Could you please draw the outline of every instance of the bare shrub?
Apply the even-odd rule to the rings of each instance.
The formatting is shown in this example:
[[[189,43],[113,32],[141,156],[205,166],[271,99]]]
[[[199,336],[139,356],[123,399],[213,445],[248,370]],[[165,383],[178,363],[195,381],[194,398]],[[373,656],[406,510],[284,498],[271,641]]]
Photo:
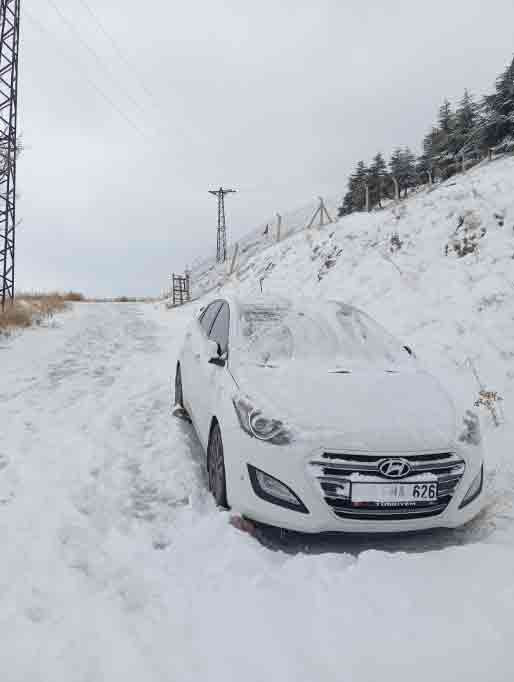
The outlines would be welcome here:
[[[83,293],[72,291],[68,291],[70,292],[66,292],[62,295],[64,299],[65,300],[71,302],[81,302],[85,301],[85,297]]]
[[[25,292],[16,296],[14,303],[7,305],[4,312],[0,312],[0,334],[9,335],[16,329],[26,328],[32,325],[39,325],[50,319],[57,313],[62,312],[68,308],[70,301],[75,301],[84,300],[83,295],[73,292],[69,292],[65,294],[55,293],[46,294],[35,292]]]
[[[18,302],[7,306],[4,312],[0,311],[0,334],[8,335],[13,328],[24,328],[29,327],[32,323],[32,312],[30,306]]]
[[[489,413],[495,426],[497,427],[503,422],[504,418],[502,407],[503,398],[495,391],[487,390],[479,377],[478,372],[471,358],[468,358],[467,361],[474,375],[479,387],[478,397],[474,403],[474,407],[484,407]]]
[[[502,421],[502,414],[498,404],[502,402],[503,398],[495,391],[490,391],[481,389],[479,392],[479,398],[474,402],[475,407],[483,407],[488,410],[495,426],[499,426]]]
[[[452,252],[460,258],[472,253],[478,252],[479,246],[479,242],[485,235],[487,231],[481,224],[480,218],[474,211],[470,210],[459,216],[458,225],[445,247],[445,255],[448,256]]]
[[[404,242],[401,240],[399,235],[396,231],[390,238],[390,242],[389,249],[390,253],[394,254],[402,248]]]

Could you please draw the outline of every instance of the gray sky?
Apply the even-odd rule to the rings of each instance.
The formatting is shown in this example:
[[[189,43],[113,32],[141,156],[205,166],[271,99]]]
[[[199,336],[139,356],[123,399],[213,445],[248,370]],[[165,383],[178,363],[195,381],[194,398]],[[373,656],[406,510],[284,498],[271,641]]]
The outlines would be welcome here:
[[[370,0],[269,1],[159,0],[86,0],[130,62],[131,68],[118,58],[111,43],[98,29],[81,0],[23,0],[22,49],[20,59],[20,127],[26,149],[19,163],[19,227],[17,249],[18,287],[26,289],[79,289],[90,295],[156,294],[166,285],[168,275],[216,249],[216,201],[206,190],[224,185],[237,187],[241,192],[227,200],[229,239],[240,236],[275,213],[295,208],[320,195],[343,195],[349,173],[359,159],[369,160],[379,149],[388,155],[395,145],[411,145],[417,150],[443,98],[458,99],[466,86],[477,95],[490,91],[496,77],[513,56],[513,0],[397,0],[387,3]],[[56,5],[101,59],[97,60],[61,20],[52,5]]]

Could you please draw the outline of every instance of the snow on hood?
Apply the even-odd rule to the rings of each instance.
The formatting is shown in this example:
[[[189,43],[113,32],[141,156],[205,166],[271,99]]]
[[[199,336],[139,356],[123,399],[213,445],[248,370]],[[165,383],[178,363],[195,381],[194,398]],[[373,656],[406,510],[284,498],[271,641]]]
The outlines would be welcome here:
[[[453,404],[436,379],[422,370],[391,371],[379,369],[337,372],[323,368],[305,368],[301,363],[291,362],[285,366],[273,368],[244,365],[236,369],[239,387],[256,402],[256,406],[272,412],[271,416],[281,419],[304,437],[324,443],[337,441],[345,448],[359,450],[389,452],[448,449],[454,445],[456,434],[456,418]]]

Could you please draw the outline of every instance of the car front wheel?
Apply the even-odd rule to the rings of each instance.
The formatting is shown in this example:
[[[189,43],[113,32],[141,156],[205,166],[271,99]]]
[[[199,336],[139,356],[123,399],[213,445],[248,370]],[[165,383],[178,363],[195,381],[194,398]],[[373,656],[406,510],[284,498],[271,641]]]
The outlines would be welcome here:
[[[209,488],[212,493],[217,505],[222,508],[228,509],[225,469],[222,439],[220,425],[216,423],[213,427],[210,435],[207,453],[207,463]]]

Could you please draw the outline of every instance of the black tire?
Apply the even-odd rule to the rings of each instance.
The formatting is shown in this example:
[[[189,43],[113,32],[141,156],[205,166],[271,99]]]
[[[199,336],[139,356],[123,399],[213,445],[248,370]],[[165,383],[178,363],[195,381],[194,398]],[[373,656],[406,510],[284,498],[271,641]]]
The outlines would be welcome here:
[[[183,391],[180,365],[177,365],[175,380],[175,401],[174,406],[179,406],[184,409],[183,395]]]
[[[207,452],[207,468],[209,488],[218,506],[225,509],[228,509],[225,469],[224,461],[223,446],[220,427],[216,422],[211,430]]]

